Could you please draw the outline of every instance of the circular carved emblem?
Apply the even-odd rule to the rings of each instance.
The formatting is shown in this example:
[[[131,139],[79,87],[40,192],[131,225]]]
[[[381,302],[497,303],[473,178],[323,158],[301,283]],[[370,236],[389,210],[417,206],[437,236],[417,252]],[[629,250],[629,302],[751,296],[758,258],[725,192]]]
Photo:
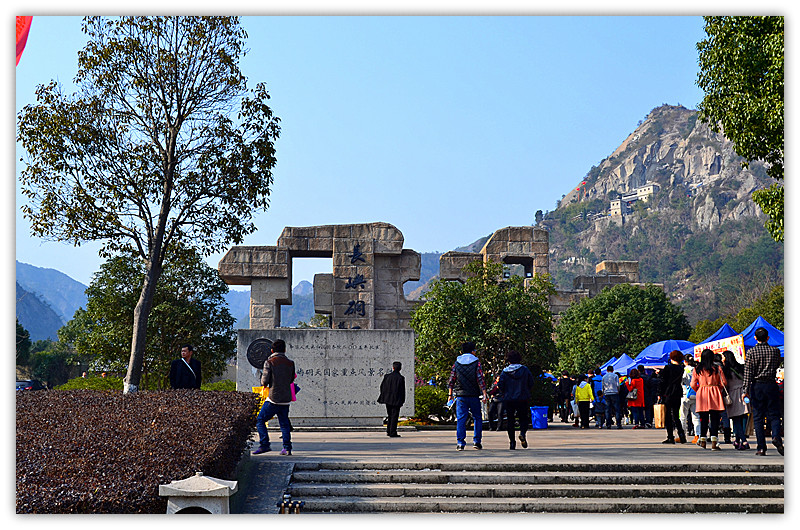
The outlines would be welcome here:
[[[261,338],[253,341],[248,347],[246,355],[249,362],[252,366],[258,369],[263,369],[264,363],[270,355],[273,342],[268,339]]]

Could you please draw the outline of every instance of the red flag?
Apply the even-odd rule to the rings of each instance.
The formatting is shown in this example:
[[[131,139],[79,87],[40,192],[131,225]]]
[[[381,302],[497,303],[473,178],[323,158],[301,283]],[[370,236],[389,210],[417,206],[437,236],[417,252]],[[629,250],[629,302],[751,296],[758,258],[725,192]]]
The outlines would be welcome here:
[[[32,16],[16,16],[16,64],[18,64],[26,44],[32,20]]]

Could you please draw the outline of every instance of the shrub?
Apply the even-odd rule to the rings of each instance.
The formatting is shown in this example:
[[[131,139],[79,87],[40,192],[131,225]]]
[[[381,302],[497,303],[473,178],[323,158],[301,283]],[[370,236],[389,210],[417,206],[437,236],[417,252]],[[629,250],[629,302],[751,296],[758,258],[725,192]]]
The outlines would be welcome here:
[[[444,389],[436,386],[424,385],[415,388],[415,409],[414,418],[426,420],[431,416],[436,416],[440,418],[446,414],[446,405],[448,392]]]
[[[219,381],[212,383],[201,384],[201,390],[208,391],[236,391],[236,382],[226,379],[224,379]]]
[[[256,394],[240,392],[204,392],[193,390],[145,391],[125,395],[117,391],[73,390],[58,392],[56,399],[51,391],[18,392],[16,398],[16,512],[24,513],[166,513],[167,500],[158,495],[158,486],[190,477],[198,471],[210,476],[230,480],[234,478],[237,463],[246,447],[255,424]]]
[[[62,385],[55,387],[56,390],[77,390],[81,389],[122,391],[124,386],[122,378],[109,376],[105,377],[95,376],[87,376],[86,378],[80,377],[71,379]]]

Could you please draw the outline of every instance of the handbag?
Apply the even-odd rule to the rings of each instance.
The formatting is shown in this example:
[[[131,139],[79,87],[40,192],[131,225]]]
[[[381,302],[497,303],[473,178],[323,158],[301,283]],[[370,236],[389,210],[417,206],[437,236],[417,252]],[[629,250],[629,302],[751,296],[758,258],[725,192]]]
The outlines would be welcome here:
[[[664,428],[665,424],[666,410],[666,405],[662,403],[657,403],[653,405],[654,409],[654,428]]]
[[[723,394],[723,399],[726,406],[728,406],[732,405],[733,401],[730,395],[725,386],[722,386]]]
[[[634,400],[638,399],[638,389],[639,388],[635,387],[628,393],[627,398],[629,400]]]

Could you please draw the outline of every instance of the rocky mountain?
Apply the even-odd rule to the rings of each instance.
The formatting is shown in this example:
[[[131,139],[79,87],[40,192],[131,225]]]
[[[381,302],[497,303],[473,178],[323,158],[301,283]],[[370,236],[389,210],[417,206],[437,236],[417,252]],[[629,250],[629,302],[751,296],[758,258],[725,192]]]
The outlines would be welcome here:
[[[35,294],[26,290],[17,281],[16,286],[16,317],[20,324],[29,332],[31,342],[48,339],[57,340],[57,331],[64,325],[64,321],[47,302]]]
[[[594,273],[594,265],[603,260],[639,260],[641,281],[663,283],[672,300],[682,305],[692,324],[701,319],[713,319],[743,303],[767,284],[783,282],[783,245],[773,241],[763,226],[765,217],[752,199],[752,191],[771,185],[775,181],[767,176],[764,164],[755,162],[744,168],[730,141],[700,122],[696,111],[679,106],[665,105],[652,110],[630,135],[612,154],[590,170],[561,200],[554,211],[545,213],[540,224],[550,231],[550,271],[560,288],[571,289],[573,276]]]

